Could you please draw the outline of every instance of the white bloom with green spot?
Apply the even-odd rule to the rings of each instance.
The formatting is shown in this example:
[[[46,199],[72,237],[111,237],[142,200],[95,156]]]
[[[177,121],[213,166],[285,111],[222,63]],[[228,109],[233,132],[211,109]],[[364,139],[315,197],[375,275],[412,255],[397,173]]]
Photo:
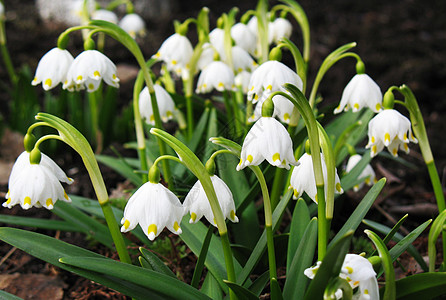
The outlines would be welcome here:
[[[154,86],[155,94],[159,110],[160,115],[163,122],[167,122],[173,118],[175,107],[174,101],[170,95],[161,85],[155,84]],[[155,119],[153,114],[151,97],[149,91],[146,86],[141,92],[139,96],[139,108],[141,116],[145,119],[148,124],[155,125]]]
[[[274,108],[273,117],[277,117],[284,123],[289,124],[290,122],[294,107],[294,104],[285,97],[280,95],[277,95],[272,98],[274,104]],[[257,103],[253,113],[248,120],[250,122],[254,122],[260,118],[262,114],[262,106],[264,102],[268,96],[264,95]]]
[[[199,76],[196,91],[196,93],[209,93],[214,89],[221,92],[226,91],[235,91],[234,73],[230,67],[226,64],[220,61],[213,61],[206,67],[202,71]]]
[[[143,19],[137,14],[131,13],[133,14],[128,14],[123,17],[119,22],[118,25],[125,31],[134,39],[138,36],[144,36],[145,34],[145,23]]]
[[[396,157],[398,156],[398,148],[408,153],[410,151],[408,146],[409,142],[418,143],[417,139],[413,136],[411,126],[410,120],[394,109],[385,109],[379,113],[372,119],[370,121],[368,125],[368,134],[369,140],[366,148],[371,148],[371,156],[374,157],[386,147],[391,154]]]
[[[67,50],[56,47],[52,49],[43,56],[39,62],[36,71],[35,76],[31,83],[34,87],[35,86],[41,83],[44,90],[49,90],[55,87],[60,83],[64,83],[66,80],[68,71],[74,59],[73,57]]]
[[[189,223],[196,223],[204,216],[210,224],[217,226],[215,220],[210,204],[200,181],[197,181],[187,195],[183,205],[190,214],[191,216]],[[211,175],[211,179],[223,216],[235,223],[239,221],[238,217],[235,214],[235,206],[232,193],[226,183],[216,175]]]
[[[317,188],[314,174],[313,163],[311,155],[304,153],[299,160],[299,166],[295,167],[291,175],[290,182],[290,188],[294,190],[293,197],[295,199],[299,198],[304,192],[317,204]],[[335,193],[340,194],[344,192],[340,184],[340,180],[335,167]],[[320,153],[323,176],[324,182],[327,182],[327,168],[326,163],[324,157],[322,153]],[[325,189],[325,197],[327,197]]]
[[[232,46],[232,56],[234,72],[237,74],[243,71],[246,71],[251,72],[256,69],[258,65],[257,64],[247,51],[242,48],[238,46],[234,46],[233,48]]]
[[[251,165],[258,165],[266,159],[270,164],[277,167],[289,169],[291,164],[294,165],[298,165],[298,163],[294,157],[291,137],[283,125],[273,117],[261,117],[252,127],[247,134],[242,146],[240,162],[235,169],[240,170]]]
[[[124,215],[121,221],[121,232],[127,232],[133,229],[139,224],[148,238],[153,241],[162,231],[166,226],[172,233],[179,234],[183,233],[180,227],[181,220],[184,215],[184,208],[175,194],[159,183],[147,182],[136,191],[128,201],[124,211]]]
[[[361,189],[364,185],[364,183],[370,186],[372,186],[377,181],[376,179],[376,175],[371,165],[367,164],[366,166],[358,177],[358,179],[362,179],[365,181],[358,184],[353,187],[354,191],[357,191]],[[350,157],[347,163],[345,171],[348,173],[357,165],[362,158],[362,156],[358,154],[355,154]]]
[[[151,57],[163,61],[166,65],[168,70],[174,73],[179,76],[183,76],[183,78],[187,78],[189,70],[189,64],[193,54],[193,48],[191,43],[186,36],[180,34],[176,33],[166,39],[162,44],[160,48],[156,54]]]
[[[341,100],[339,105],[334,111],[335,114],[352,109],[353,112],[358,112],[364,107],[370,108],[373,112],[378,112],[382,110],[382,104],[383,96],[380,88],[373,79],[366,74],[356,74],[350,81],[345,88],[342,94]]]
[[[51,210],[59,199],[68,202],[72,202],[62,186],[61,182],[71,184],[74,180],[69,178],[61,168],[49,157],[42,153],[40,163],[36,164],[30,163],[30,153],[25,151],[17,159],[13,167],[9,178],[8,189],[6,196],[7,201],[2,206],[10,208],[19,203],[23,209],[28,209],[32,207],[44,207]]]
[[[63,89],[68,89],[69,91],[87,89],[88,92],[93,92],[97,90],[100,84],[102,79],[109,85],[118,88],[119,86],[119,80],[116,74],[116,66],[107,56],[96,50],[86,50],[77,56],[72,63],[68,71],[67,78],[63,85]]]

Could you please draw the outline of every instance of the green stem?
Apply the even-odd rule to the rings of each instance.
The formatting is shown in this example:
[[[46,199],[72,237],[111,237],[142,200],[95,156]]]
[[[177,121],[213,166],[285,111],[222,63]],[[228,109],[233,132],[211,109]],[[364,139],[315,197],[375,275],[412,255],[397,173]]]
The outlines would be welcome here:
[[[103,144],[102,141],[102,135],[100,131],[99,125],[98,112],[98,104],[97,93],[95,92],[91,92],[93,93],[88,93],[88,98],[90,111],[91,129],[91,138],[95,141],[96,149],[96,153],[100,153],[102,149]]]
[[[0,19],[0,48],[5,66],[8,73],[10,79],[13,84],[17,81],[17,76],[15,72],[9,52],[7,48],[6,42],[6,38],[4,21]]]
[[[317,194],[318,220],[318,261],[322,261],[326,254],[327,247],[328,241],[328,226],[329,222],[327,221],[326,214],[326,207],[324,191],[324,185],[320,186],[317,186]]]
[[[139,109],[139,95],[142,89],[143,83],[144,83],[143,78],[142,72],[139,72],[133,88],[133,104],[134,118],[136,137],[137,142],[138,156],[140,161],[141,171],[142,169],[141,175],[143,182],[148,182],[148,177],[147,172],[143,172],[148,170],[148,166],[146,152],[146,147],[144,131],[143,127],[143,123]]]
[[[267,18],[268,2],[267,0],[259,0],[256,10],[256,14],[258,27],[258,48],[259,52],[258,55],[259,65],[267,61],[268,61],[269,52],[268,37],[268,22],[269,22]]]
[[[230,92],[231,96],[233,112],[235,127],[235,136],[238,137],[242,135],[243,134],[242,123],[242,118],[241,116],[243,112],[242,111],[239,107],[239,104],[237,100],[237,94],[233,92]]]
[[[287,170],[282,168],[276,168],[275,171],[274,180],[271,189],[271,202],[272,210],[274,210],[278,203],[279,203],[281,194],[282,194],[284,181],[284,177],[287,172]]]
[[[236,123],[235,116],[233,113],[233,109],[230,108],[232,108],[231,101],[232,100],[230,96],[229,97],[229,92],[225,90],[224,92],[223,90],[223,96],[226,112],[227,120],[229,128],[229,130],[232,136],[235,132],[235,124],[233,123]]]

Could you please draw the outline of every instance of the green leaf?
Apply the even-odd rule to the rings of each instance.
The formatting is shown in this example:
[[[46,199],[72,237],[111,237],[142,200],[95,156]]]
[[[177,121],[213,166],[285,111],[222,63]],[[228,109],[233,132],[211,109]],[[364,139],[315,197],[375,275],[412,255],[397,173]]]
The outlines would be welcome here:
[[[113,276],[137,285],[143,286],[153,291],[158,294],[162,295],[168,299],[210,299],[210,298],[187,284],[177,279],[167,275],[132,265],[104,258],[90,257],[69,256],[58,259],[61,263],[96,272]]]
[[[255,294],[256,296],[260,296],[261,293],[264,289],[269,280],[269,271],[266,271],[261,275],[249,286],[249,290]]]
[[[290,263],[290,267],[287,272],[287,276],[283,291],[284,299],[302,299],[309,279],[304,275],[304,270],[312,265],[315,250],[317,241],[317,219],[313,218],[308,224],[298,246]]]
[[[446,295],[446,272],[437,272],[435,273],[431,272],[429,273],[422,273],[409,276],[396,281],[396,299],[407,300],[432,299],[437,297]]]
[[[445,210],[439,214],[434,221],[431,228],[429,232],[428,243],[429,268],[429,271],[432,272],[435,270],[436,250],[436,244],[438,237],[440,234],[444,229],[444,225],[446,221],[446,210]]]
[[[142,180],[140,175],[134,172],[135,171],[131,166],[131,165],[121,158],[119,158],[103,155],[95,155],[96,159],[101,163],[114,170],[119,174],[128,179],[137,186],[139,186],[143,184]]]
[[[324,292],[331,279],[339,276],[343,262],[348,250],[353,233],[353,231],[349,231],[339,238],[337,240],[327,251],[326,255],[323,260],[315,276],[311,282],[305,294],[305,300],[323,299]]]
[[[374,244],[378,251],[382,266],[384,270],[385,276],[385,290],[382,299],[385,300],[391,300],[395,299],[396,295],[395,274],[391,257],[388,250],[386,246],[376,233],[369,230],[364,231]]]
[[[377,182],[368,192],[343,226],[329,244],[328,249],[332,245],[346,233],[351,230],[355,231],[365,216],[382,189],[387,179],[383,178]]]
[[[290,270],[291,263],[293,258],[296,254],[296,251],[298,247],[307,228],[307,226],[310,222],[310,216],[309,211],[304,199],[300,198],[297,201],[294,211],[290,227],[290,235],[288,244],[287,257],[287,270]]]
[[[201,292],[202,292],[207,295],[211,298],[215,300],[222,300],[223,298],[223,292],[218,282],[212,274],[210,271],[206,276],[203,283],[201,290]]]
[[[28,227],[32,227],[44,229],[55,230],[67,231],[76,232],[82,231],[81,229],[74,226],[70,223],[65,221],[55,220],[50,220],[37,218],[25,217],[6,215],[0,214],[0,222],[7,224],[23,226]]]
[[[164,299],[159,294],[155,293],[148,289],[124,280],[107,275],[102,275],[98,273],[60,263],[59,259],[67,255],[71,255],[74,257],[88,257],[106,259],[106,258],[96,253],[84,249],[44,235],[15,228],[2,227],[0,230],[0,239],[37,258],[45,261],[55,266],[74,273],[118,291],[132,297],[139,299],[145,299],[149,297],[154,297],[150,299]]]
[[[164,262],[159,259],[155,254],[148,250],[144,248],[140,247],[139,249],[141,253],[143,258],[149,263],[152,268],[153,271],[161,273],[165,275],[170,276],[174,278],[177,278],[173,272],[164,264]]]
[[[238,299],[254,300],[258,300],[258,298],[254,293],[247,289],[235,283],[231,282],[227,280],[224,280],[224,283],[229,286],[229,288],[240,298]]]
[[[213,226],[209,226],[209,227],[204,238],[200,252],[198,256],[198,259],[195,265],[194,271],[193,273],[193,277],[191,281],[191,286],[198,288],[199,282],[201,278],[204,265],[209,248],[209,245],[211,241],[211,239],[213,235]]]
[[[23,299],[19,297],[2,290],[0,290],[0,299],[5,300],[23,300]]]
[[[406,249],[411,256],[415,259],[424,271],[428,271],[428,267],[426,263],[423,258],[418,251],[414,246],[410,244]],[[364,218],[363,223],[368,226],[375,230],[384,234],[388,234],[391,230],[389,227],[383,225],[376,222],[369,220],[365,219]],[[405,238],[405,237],[398,233],[394,233],[396,234],[391,238],[398,243]]]

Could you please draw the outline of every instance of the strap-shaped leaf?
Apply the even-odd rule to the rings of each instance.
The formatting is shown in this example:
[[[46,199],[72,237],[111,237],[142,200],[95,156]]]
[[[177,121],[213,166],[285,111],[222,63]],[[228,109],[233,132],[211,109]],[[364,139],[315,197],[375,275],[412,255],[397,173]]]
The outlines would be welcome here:
[[[7,300],[23,300],[23,299],[19,297],[2,290],[0,290],[0,299]]]
[[[298,246],[290,263],[290,268],[288,269],[287,276],[283,291],[284,299],[302,299],[309,279],[304,275],[304,270],[312,265],[317,239],[317,219],[313,218],[308,224]]]
[[[446,272],[438,272],[434,273],[433,272],[429,273],[422,273],[409,276],[396,281],[396,299],[407,300],[432,299],[437,297],[446,295]]]
[[[225,280],[224,279],[224,283],[237,295],[239,299],[254,300],[258,300],[258,297],[252,292],[244,287],[232,282]]]
[[[122,158],[109,156],[105,155],[95,155],[96,159],[101,163],[112,169],[118,173],[119,174],[130,180],[131,182],[137,186],[139,186],[143,184],[143,182],[140,175],[134,172],[134,169],[124,160]]]
[[[67,231],[76,232],[83,231],[67,221],[53,220],[43,219],[37,218],[25,217],[6,215],[0,214],[0,218],[1,222],[6,224],[24,226],[28,227],[32,227],[44,229],[55,230]]]
[[[304,300],[323,299],[324,292],[331,279],[339,276],[344,259],[349,247],[351,238],[353,234],[353,231],[349,231],[344,235],[337,240],[328,250],[315,276],[311,282],[306,292]]]
[[[106,258],[96,253],[84,249],[44,235],[15,228],[0,227],[0,240],[12,245],[33,256],[49,263],[55,266],[74,273],[118,291],[136,299],[166,299],[147,288],[135,284],[112,276],[100,274],[96,272],[78,268],[73,266],[60,263],[59,259],[69,254],[75,257],[84,257],[99,258],[106,261]]]
[[[339,239],[347,232],[351,230],[355,231],[365,216],[382,189],[387,179],[383,178],[377,182],[368,192],[365,196],[352,214],[343,226],[329,244],[329,248]]]
[[[113,276],[137,285],[143,286],[169,299],[210,299],[210,298],[187,284],[177,279],[167,275],[132,265],[112,260],[99,257],[77,257],[72,256],[68,257],[63,257],[59,259],[61,263],[96,272]]]
[[[144,248],[140,247],[139,249],[141,253],[143,258],[147,261],[155,272],[158,272],[171,277],[176,278],[175,274],[165,265],[163,261],[160,260],[155,254],[148,250]]]
[[[223,292],[218,282],[212,274],[211,272],[208,272],[204,280],[203,284],[201,288],[201,292],[202,292],[211,298],[215,300],[222,300],[223,298]]]
[[[290,227],[290,235],[288,244],[287,257],[287,270],[290,270],[291,263],[294,257],[305,232],[306,232],[307,226],[310,222],[310,216],[309,212],[308,207],[303,198],[298,198],[293,214],[293,216]]]

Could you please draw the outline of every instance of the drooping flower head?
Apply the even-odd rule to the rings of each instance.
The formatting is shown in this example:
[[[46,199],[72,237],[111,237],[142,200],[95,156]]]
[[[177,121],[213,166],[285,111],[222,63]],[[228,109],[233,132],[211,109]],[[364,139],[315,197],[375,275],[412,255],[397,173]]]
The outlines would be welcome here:
[[[242,71],[235,76],[234,81],[236,86],[240,88],[243,92],[245,95],[248,91],[249,87],[249,82],[251,77],[251,73],[247,71]]]
[[[118,25],[125,31],[134,39],[138,36],[144,36],[145,34],[145,23],[143,19],[137,14],[132,13],[126,15],[119,21]]]
[[[290,188],[294,190],[293,197],[295,199],[299,198],[304,192],[317,204],[317,190],[315,178],[312,158],[310,154],[304,153],[299,160],[299,165],[294,168],[290,180]],[[341,194],[343,191],[341,186],[339,176],[337,175],[337,171],[335,168],[335,193]],[[321,152],[321,162],[324,182],[327,182],[327,168],[323,154]],[[325,189],[325,197],[327,192]]]
[[[352,289],[358,288],[353,295],[353,299],[362,300],[379,300],[379,290],[375,272],[371,263],[365,258],[356,254],[347,254],[344,260],[339,276],[347,281],[350,285]],[[307,268],[304,273],[308,278],[313,279],[321,265],[321,261],[318,261],[314,267]],[[336,293],[336,299],[342,299],[342,290],[338,290]]]
[[[219,61],[213,61],[207,66],[203,69],[199,76],[196,91],[196,93],[206,93],[210,92],[214,89],[221,92],[224,91],[235,90],[234,77],[234,73],[228,65],[223,62]]]
[[[407,118],[397,111],[393,109],[385,109],[379,113],[372,119],[370,121],[368,125],[368,134],[369,140],[366,148],[371,148],[371,156],[373,157],[383,150],[384,147],[387,147],[389,152],[394,156],[398,156],[398,148],[408,153],[410,152],[408,145],[410,141],[416,143],[418,142],[412,133],[411,124],[408,118]]]
[[[79,90],[86,88],[88,92],[93,92],[97,90],[100,84],[102,79],[109,85],[118,88],[119,86],[119,79],[116,74],[116,66],[107,56],[96,50],[85,50],[74,59],[68,71],[67,78],[62,87],[70,91]]]
[[[358,177],[360,179],[364,179],[364,181],[357,185],[353,186],[354,191],[357,191],[363,187],[364,183],[365,183],[370,186],[376,183],[376,176],[374,171],[371,165],[367,163],[367,165]],[[347,163],[345,171],[348,173],[357,165],[362,158],[362,156],[358,154],[355,154],[350,157]]]
[[[266,159],[270,164],[278,167],[288,169],[290,168],[289,164],[296,165],[298,164],[293,155],[292,141],[290,135],[282,124],[272,117],[261,117],[252,127],[247,134],[242,146],[240,163],[238,164],[236,169],[240,170],[247,166],[254,165],[258,165]]]
[[[175,105],[170,94],[161,86],[155,83],[154,87],[155,93],[160,115],[163,122],[167,122],[169,120],[173,118],[173,113],[175,109]],[[153,113],[150,93],[146,86],[141,92],[139,96],[139,108],[141,116],[145,119],[148,124],[155,125],[155,119]]]
[[[191,215],[190,223],[196,223],[204,216],[210,224],[216,226],[216,224],[210,204],[200,181],[197,181],[187,195],[183,204],[186,209]],[[229,188],[222,179],[215,175],[211,175],[211,180],[217,196],[218,201],[224,217],[228,218],[233,222],[237,222],[239,221],[235,213],[235,206],[232,193]]]
[[[234,46],[231,50],[232,52],[232,56],[234,72],[237,74],[245,70],[246,71],[251,72],[256,69],[258,65],[257,64],[247,51],[242,48],[238,46]]]
[[[153,57],[164,62],[166,65],[168,70],[174,73],[179,76],[188,76],[189,64],[191,58],[193,54],[193,49],[192,45],[186,36],[176,33],[165,40],[158,51]]]
[[[23,209],[28,209],[32,207],[44,207],[51,210],[59,199],[67,202],[71,201],[61,184],[63,182],[70,184],[73,182],[54,161],[43,153],[41,155],[41,159],[39,163],[30,163],[30,153],[25,151],[17,158],[10,175],[8,185],[8,191],[6,195],[7,200],[2,206],[10,208],[19,203]]]
[[[67,79],[67,74],[70,67],[74,59],[73,57],[67,50],[56,47],[52,49],[43,56],[39,62],[36,71],[35,76],[31,83],[33,86],[37,85],[41,83],[44,90],[48,90],[53,88],[60,83],[64,83]]]
[[[382,104],[383,96],[379,86],[366,74],[362,73],[363,74],[356,74],[350,81],[345,88],[342,94],[341,100],[339,105],[334,111],[335,114],[352,109],[353,112],[357,112],[364,107],[368,107],[375,112],[378,112],[382,110]]]
[[[292,24],[287,19],[283,18],[276,18],[273,22],[269,23],[269,34],[268,38],[270,42],[270,44],[273,42],[277,44],[282,38],[290,38],[290,37],[292,33]]]
[[[92,12],[91,19],[94,20],[101,20],[106,21],[111,23],[116,24],[118,23],[118,19],[117,15],[113,12],[109,10],[105,9],[99,9]]]
[[[124,215],[121,221],[121,232],[127,232],[133,229],[139,224],[148,238],[152,241],[158,236],[165,227],[175,234],[181,234],[182,232],[180,225],[181,220],[184,215],[184,209],[179,200],[174,194],[160,183],[147,182],[138,189],[131,197],[128,201],[124,211]]]
[[[226,59],[226,56],[224,44],[224,36],[225,34],[223,29],[219,28],[214,28],[209,34],[209,39],[211,44],[218,53],[220,57],[223,61]]]
[[[242,48],[250,54],[255,56],[255,53],[257,45],[257,38],[256,36],[251,30],[248,26],[242,23],[238,23],[234,25],[233,25],[231,29],[231,36],[234,40],[236,45]]]

